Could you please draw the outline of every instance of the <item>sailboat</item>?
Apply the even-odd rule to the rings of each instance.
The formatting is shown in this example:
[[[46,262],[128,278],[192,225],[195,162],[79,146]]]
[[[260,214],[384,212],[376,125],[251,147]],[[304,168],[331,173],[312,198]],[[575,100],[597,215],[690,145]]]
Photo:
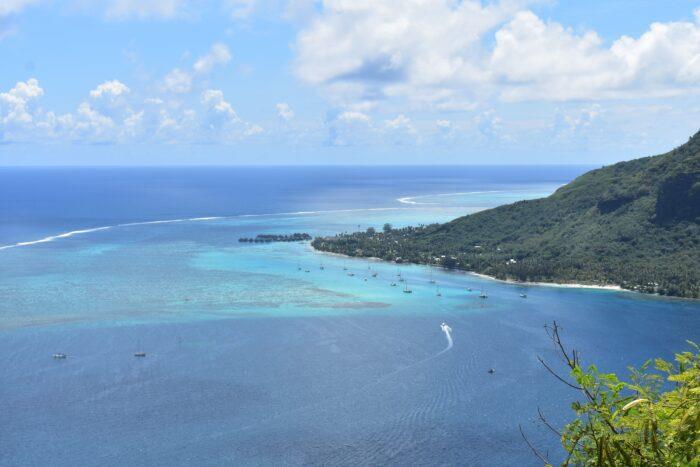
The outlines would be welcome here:
[[[435,284],[436,282],[433,278],[433,274],[431,269],[430,274],[430,278],[429,283],[431,284]]]
[[[479,297],[483,299],[487,299],[488,297],[488,295],[482,290],[479,296]]]
[[[442,296],[442,292],[441,294],[440,289],[438,285],[436,288],[436,296],[440,297]]]
[[[405,286],[403,292],[406,293],[412,293],[412,290],[408,288],[407,282],[403,281],[405,282]]]

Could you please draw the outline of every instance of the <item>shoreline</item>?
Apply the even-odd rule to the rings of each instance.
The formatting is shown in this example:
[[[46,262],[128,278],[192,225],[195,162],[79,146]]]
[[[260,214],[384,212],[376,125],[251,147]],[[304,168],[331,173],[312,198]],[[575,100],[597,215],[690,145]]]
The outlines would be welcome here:
[[[618,285],[603,285],[572,283],[546,282],[522,282],[518,281],[501,279],[477,272],[458,269],[449,269],[438,266],[420,263],[397,263],[394,261],[388,261],[375,257],[356,257],[343,254],[316,249],[309,242],[308,246],[313,251],[321,254],[344,258],[352,260],[365,260],[386,263],[416,265],[435,268],[444,271],[457,272],[512,285],[553,287],[562,288],[604,290],[608,291],[638,293],[644,295],[658,295],[656,294],[644,294],[635,290],[625,289]]]
[[[514,285],[533,286],[539,286],[563,288],[590,289],[606,290],[610,291],[637,292],[633,290],[625,289],[618,285],[599,285],[591,284],[571,283],[549,282],[523,282],[498,278],[484,274],[471,271],[464,271],[465,273],[486,279]]]

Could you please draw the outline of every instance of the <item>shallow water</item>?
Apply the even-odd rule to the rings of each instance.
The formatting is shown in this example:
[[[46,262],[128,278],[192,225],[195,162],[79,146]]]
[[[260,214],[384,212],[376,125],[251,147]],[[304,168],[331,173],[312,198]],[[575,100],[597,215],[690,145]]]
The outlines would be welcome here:
[[[650,297],[624,292],[543,287],[527,287],[527,300],[520,297],[524,287],[431,268],[352,259],[315,252],[305,243],[241,244],[236,239],[261,233],[308,232],[314,236],[391,223],[396,226],[443,221],[498,203],[543,195],[575,175],[571,172],[500,175],[496,172],[433,173],[423,168],[394,179],[387,168],[366,175],[335,171],[316,178],[303,171],[285,177],[255,172],[229,174],[231,183],[261,177],[278,183],[265,197],[244,203],[254,182],[231,188],[223,175],[198,174],[199,185],[180,173],[137,173],[135,190],[142,190],[145,179],[166,190],[145,202],[146,208],[129,216],[125,206],[104,213],[116,193],[133,193],[121,185],[94,191],[93,207],[66,205],[45,224],[46,206],[24,214],[0,237],[6,246],[75,230],[154,220],[217,216],[225,218],[172,223],[120,226],[0,251],[0,351],[5,357],[0,364],[0,465],[139,465],[402,464],[539,465],[517,433],[520,423],[536,444],[557,458],[559,442],[536,423],[538,405],[557,423],[563,423],[575,394],[556,382],[538,363],[537,355],[557,360],[541,326],[555,319],[563,326],[565,340],[605,371],[625,372],[625,366],[684,349],[684,339],[699,340],[700,308],[697,302]],[[184,192],[212,209],[170,205],[157,199]],[[455,344],[450,348],[439,324],[449,323]],[[413,294],[404,294],[397,273],[407,280]],[[65,361],[50,358],[54,351],[67,353]],[[486,301],[477,297],[482,288],[490,294]],[[225,198],[240,197],[226,209]],[[146,358],[134,358],[135,351],[147,352]],[[89,176],[80,172],[76,185]]]

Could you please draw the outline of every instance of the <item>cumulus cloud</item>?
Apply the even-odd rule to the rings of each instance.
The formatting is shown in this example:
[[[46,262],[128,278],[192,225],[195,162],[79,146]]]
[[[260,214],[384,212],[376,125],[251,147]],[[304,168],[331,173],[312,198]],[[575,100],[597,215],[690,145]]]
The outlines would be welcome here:
[[[262,128],[257,125],[251,124],[240,119],[230,102],[225,100],[223,92],[217,89],[208,89],[202,92],[201,98],[201,102],[205,110],[204,129],[210,136],[225,142],[241,138],[241,136],[251,136],[262,132]]]
[[[121,20],[131,18],[146,19],[150,18],[167,19],[175,17],[184,14],[184,10],[188,5],[188,0],[107,0],[107,4],[104,8],[106,18]]]
[[[163,89],[166,91],[178,94],[188,93],[192,88],[192,77],[189,73],[177,68],[175,68],[166,75],[163,80]]]
[[[20,12],[28,6],[39,3],[42,0],[2,0],[0,3],[0,17],[7,16],[11,14],[15,14]]]
[[[295,115],[293,110],[291,108],[287,103],[276,103],[277,116],[286,121],[293,119]]]
[[[481,66],[481,39],[484,34],[508,18],[517,2],[507,2],[483,6],[480,2],[472,0],[458,2],[443,0],[428,2],[417,0],[361,0],[350,2],[343,0],[329,0],[323,3],[323,12],[298,34],[296,45],[297,57],[295,67],[297,75],[304,81],[329,88],[333,95],[354,99],[361,97],[379,99],[398,95],[413,96],[425,93],[430,87],[443,86],[442,91],[469,83],[480,83],[488,80],[488,75]],[[442,100],[450,99],[451,93],[445,92]]]
[[[229,12],[233,19],[238,19],[246,18],[253,13],[258,5],[258,0],[224,0],[223,5],[225,10]]]
[[[107,81],[99,85],[94,89],[90,91],[90,96],[94,98],[109,97],[117,97],[130,92],[130,89],[124,84],[117,80],[110,80],[112,81]]]
[[[493,2],[438,0],[427,2],[419,0],[326,0],[321,11],[296,37],[295,73],[303,81],[321,87],[333,101],[346,105],[361,100],[384,102],[394,99],[427,104],[438,110],[471,110],[478,102],[496,98],[504,101],[630,98],[676,95],[690,91],[700,92],[700,12],[694,22],[653,23],[639,38],[622,36],[608,46],[594,30],[578,34],[556,22],[545,22],[531,11],[523,10],[527,0]]]
[[[26,138],[25,129],[34,127],[37,114],[41,111],[35,107],[36,102],[44,93],[37,80],[33,78],[23,82],[18,82],[9,91],[0,93],[0,134],[3,140],[10,140],[14,138],[22,139]]]
[[[396,118],[385,121],[385,126],[390,129],[394,130],[399,129],[411,129],[411,120],[403,114],[399,114]]]
[[[669,23],[653,23],[645,33],[637,39],[624,36],[613,42],[609,48],[604,46],[601,38],[593,30],[579,36],[555,22],[546,23],[531,12],[521,12],[495,34],[496,44],[491,57],[490,65],[496,79],[504,83],[500,96],[505,100],[518,100],[539,99],[559,100],[665,96],[686,92],[690,87],[700,88],[700,23],[679,22]]]
[[[163,90],[177,94],[183,94],[192,91],[194,80],[211,72],[216,66],[227,64],[231,59],[231,54],[229,48],[224,44],[215,42],[207,53],[198,58],[192,66],[191,71],[186,71],[179,68],[172,69],[164,78],[162,85]]]
[[[226,101],[222,90],[208,89],[203,92],[197,106],[193,108],[185,105],[181,102],[168,102],[158,98],[137,99],[131,95],[127,85],[117,80],[106,81],[95,87],[73,112],[61,115],[44,111],[37,102],[45,93],[35,78],[17,84],[5,92],[0,92],[0,141],[6,142],[39,141],[72,141],[82,143],[139,143],[143,142],[208,143],[230,144],[263,131],[260,126],[244,121],[238,116],[230,102]]]
[[[337,119],[339,121],[349,123],[358,122],[365,123],[369,123],[371,119],[367,114],[357,111],[351,110],[349,111],[345,111],[340,114]]]
[[[222,65],[228,63],[231,59],[231,55],[227,46],[221,43],[214,43],[209,52],[196,61],[193,66],[193,72],[200,74],[208,73],[217,65]]]

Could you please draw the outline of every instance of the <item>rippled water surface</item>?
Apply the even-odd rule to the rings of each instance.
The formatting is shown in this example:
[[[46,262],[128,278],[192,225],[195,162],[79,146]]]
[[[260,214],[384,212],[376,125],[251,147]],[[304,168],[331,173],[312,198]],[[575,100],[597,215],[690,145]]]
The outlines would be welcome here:
[[[375,227],[437,222],[505,202],[546,195],[584,170],[575,168],[307,169],[69,169],[0,170],[0,274],[0,414],[0,465],[129,465],[404,464],[538,465],[517,431],[521,423],[535,443],[556,457],[558,441],[535,423],[538,405],[557,423],[565,421],[573,395],[544,372],[536,357],[556,358],[541,326],[555,319],[563,326],[565,339],[605,370],[624,372],[627,365],[684,349],[684,340],[700,338],[700,307],[697,302],[647,297],[625,292],[513,285],[429,268],[350,259],[314,252],[307,243],[241,244],[237,238],[262,233],[306,232],[317,235]],[[453,347],[439,325],[445,321],[452,328]],[[64,361],[51,358],[55,351],[69,355]],[[398,273],[414,293],[405,294]],[[477,297],[482,289],[489,294],[487,301]]]

